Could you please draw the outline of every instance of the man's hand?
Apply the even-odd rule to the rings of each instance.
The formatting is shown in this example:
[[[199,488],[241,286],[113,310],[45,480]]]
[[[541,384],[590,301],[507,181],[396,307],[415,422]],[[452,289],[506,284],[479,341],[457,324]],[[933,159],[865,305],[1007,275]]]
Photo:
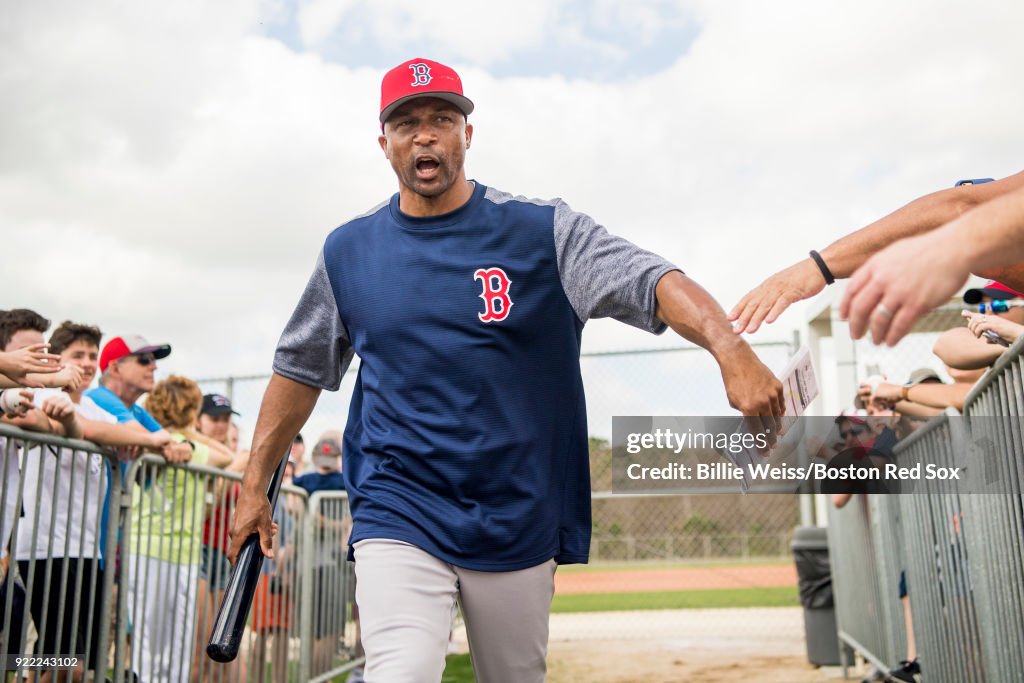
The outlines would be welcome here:
[[[753,352],[748,350],[747,357],[722,363],[721,369],[727,395],[731,406],[746,416],[772,416],[781,417],[784,413],[783,387],[781,383]]]
[[[873,343],[894,345],[911,330],[914,324],[921,316],[947,301],[969,277],[969,266],[962,257],[962,251],[947,245],[939,232],[899,241],[875,255],[854,273],[839,308],[839,316],[849,320],[851,336],[855,339],[863,337],[870,327]]]
[[[146,447],[154,451],[162,451],[164,447],[171,443],[171,436],[166,430],[161,429],[157,431],[149,433]]]
[[[793,303],[810,298],[823,290],[826,284],[824,278],[812,260],[806,259],[771,276],[745,295],[733,308],[727,317],[734,322],[734,331],[738,333],[755,333],[762,322],[772,323]]]
[[[46,398],[43,402],[41,408],[42,412],[48,417],[62,425],[66,436],[75,432],[76,414],[75,406],[67,394],[58,394]]]
[[[25,377],[30,373],[41,374],[56,373],[62,368],[59,355],[47,353],[50,344],[40,343],[9,352],[0,352],[0,373],[21,385],[36,388],[43,388],[43,384],[36,378]]]
[[[891,405],[901,400],[903,387],[899,385],[883,382],[877,385],[873,391],[869,391],[868,397],[870,400],[882,402],[888,405]]]
[[[656,287],[657,316],[678,334],[710,351],[720,367],[730,405],[743,413],[751,430],[769,433],[773,441],[781,427],[781,418],[784,412],[782,385],[759,359],[747,343],[735,335],[719,305],[704,289],[677,270],[662,276]]]
[[[730,357],[720,359],[720,366],[725,387],[730,406],[739,411],[747,418],[747,423],[752,432],[759,432],[767,434],[769,443],[773,444],[782,430],[782,420],[785,410],[783,388],[781,383],[775,376],[757,357],[748,346],[744,350]]]
[[[962,316],[967,319],[970,332],[980,339],[985,331],[992,331],[1004,340],[1011,343],[1024,333],[1024,326],[996,315],[988,315],[963,311]],[[987,340],[991,343],[997,343],[991,340]]]
[[[192,446],[188,443],[183,442],[181,443],[168,443],[163,447],[162,452],[163,457],[171,464],[183,464],[189,462],[192,456]]]
[[[229,544],[227,556],[232,565],[236,564],[238,556],[245,541],[254,533],[258,533],[261,550],[266,558],[274,559],[273,539],[278,530],[278,525],[272,521],[272,511],[266,494],[244,487],[239,496],[229,531]]]
[[[82,371],[79,367],[72,365],[67,365],[56,372],[33,379],[38,379],[45,387],[52,388],[62,388],[68,391],[75,391],[81,386],[82,378]]]

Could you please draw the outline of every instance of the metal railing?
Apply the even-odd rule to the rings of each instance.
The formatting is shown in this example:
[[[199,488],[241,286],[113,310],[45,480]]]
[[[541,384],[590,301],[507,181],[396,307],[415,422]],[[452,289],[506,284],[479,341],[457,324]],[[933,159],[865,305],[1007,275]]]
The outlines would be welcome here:
[[[965,524],[968,557],[981,559],[971,565],[979,618],[980,647],[986,675],[990,681],[1020,680],[1024,647],[1024,542],[1024,514],[1022,510],[1022,483],[1024,479],[1024,437],[1021,433],[1021,418],[1024,414],[1024,338],[1019,338],[1000,358],[989,373],[981,379],[966,398],[964,410],[977,451],[986,453],[985,470],[991,480],[1001,482],[1008,493],[971,496],[967,522],[977,519],[977,523]],[[1016,419],[995,421],[983,418],[994,415],[1009,416]]]
[[[884,553],[876,551],[876,544],[883,531],[875,520],[881,517],[878,497],[856,496],[842,509],[830,508],[828,535],[838,632],[840,639],[858,651],[876,667],[889,669],[888,663],[899,660],[906,647],[902,616],[896,617],[892,612],[900,606],[896,597],[899,569],[894,576],[889,563],[882,561]],[[845,649],[841,649],[841,655],[845,655]]]
[[[113,587],[113,558],[116,551],[116,525],[104,520],[105,501],[117,506],[120,490],[107,486],[107,468],[118,465],[115,456],[91,443],[26,432],[0,424],[0,449],[3,459],[4,483],[0,498],[4,517],[1,544],[5,572],[0,587],[0,654],[4,670],[14,668],[18,658],[36,655],[64,655],[54,666],[54,671],[74,672],[105,665],[111,619],[110,597]]]
[[[144,455],[127,464],[97,445],[0,425],[4,478],[0,507],[4,511],[2,547],[10,550],[0,586],[0,670],[22,674],[27,670],[16,658],[58,654],[62,658],[47,669],[54,673],[96,671],[96,679],[199,682],[326,680],[359,664],[353,655],[356,637],[349,626],[352,576],[346,558],[350,520],[345,492],[319,492],[311,497],[300,488],[284,484],[275,513],[277,558],[265,563],[237,660],[217,665],[205,656],[205,645],[230,572],[225,557],[227,530],[237,499],[241,475],[202,465],[169,466],[160,456]]]
[[[965,419],[951,408],[896,445],[894,461],[963,468],[968,478],[963,483],[939,478],[915,481],[912,490],[894,495],[856,496],[843,510],[830,509],[829,538],[840,638],[881,669],[894,668],[906,655],[906,629],[896,590],[900,571],[904,571],[919,661],[927,681],[994,682],[1023,680],[1021,654],[1024,650],[1024,528],[1021,491],[1024,456],[1020,417],[1024,415],[1024,339],[1018,340],[972,390],[965,401]]]

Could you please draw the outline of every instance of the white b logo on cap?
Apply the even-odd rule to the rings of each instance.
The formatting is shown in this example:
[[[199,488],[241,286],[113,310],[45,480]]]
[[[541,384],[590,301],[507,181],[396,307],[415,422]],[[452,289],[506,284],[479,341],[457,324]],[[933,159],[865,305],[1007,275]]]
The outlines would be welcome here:
[[[431,82],[432,78],[430,74],[430,69],[428,65],[424,63],[415,63],[408,66],[412,70],[414,79],[410,86],[420,86],[427,85]]]

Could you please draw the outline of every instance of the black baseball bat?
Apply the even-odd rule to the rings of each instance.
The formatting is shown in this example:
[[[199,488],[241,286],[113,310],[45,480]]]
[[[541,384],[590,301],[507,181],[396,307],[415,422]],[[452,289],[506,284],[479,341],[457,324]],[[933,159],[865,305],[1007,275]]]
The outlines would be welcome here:
[[[218,662],[229,662],[234,660],[237,656],[245,625],[259,581],[264,559],[259,543],[259,533],[253,533],[245,541],[230,575],[222,602],[206,650],[209,657]],[[273,515],[289,455],[285,454],[271,481],[267,494]]]

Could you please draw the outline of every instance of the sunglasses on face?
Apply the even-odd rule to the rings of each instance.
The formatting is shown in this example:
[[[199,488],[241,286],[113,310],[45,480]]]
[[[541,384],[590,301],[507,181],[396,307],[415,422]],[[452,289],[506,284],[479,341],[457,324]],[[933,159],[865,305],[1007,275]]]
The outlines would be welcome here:
[[[142,354],[129,357],[134,358],[135,362],[141,366],[147,366],[155,362],[155,357],[151,354]]]

